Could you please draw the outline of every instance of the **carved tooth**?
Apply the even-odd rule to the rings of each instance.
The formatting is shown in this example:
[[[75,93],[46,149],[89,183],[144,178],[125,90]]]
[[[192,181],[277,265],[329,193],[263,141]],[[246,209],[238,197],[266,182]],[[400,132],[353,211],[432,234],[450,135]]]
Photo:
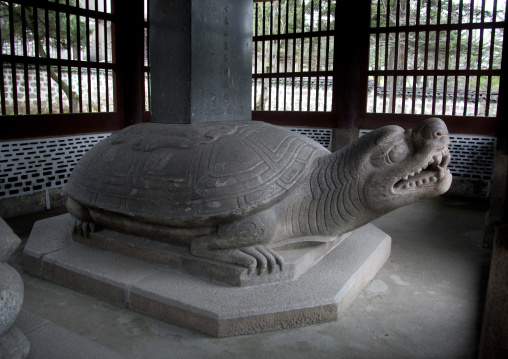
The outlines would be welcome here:
[[[428,166],[428,164],[427,164],[423,166],[422,169],[425,170]]]
[[[406,181],[407,181],[409,177],[410,176],[406,176],[402,179]]]
[[[422,183],[424,184],[428,183],[428,179],[427,178],[423,178],[425,179],[422,179]]]
[[[418,186],[422,185],[422,181],[418,180],[416,183],[417,187]]]
[[[416,175],[417,174],[421,173],[422,169],[420,169],[416,171]]]
[[[433,176],[433,177],[430,178],[430,182],[434,182],[433,183],[437,181],[437,178]]]
[[[414,186],[414,182],[410,182],[412,183],[409,183],[409,187],[413,187]]]

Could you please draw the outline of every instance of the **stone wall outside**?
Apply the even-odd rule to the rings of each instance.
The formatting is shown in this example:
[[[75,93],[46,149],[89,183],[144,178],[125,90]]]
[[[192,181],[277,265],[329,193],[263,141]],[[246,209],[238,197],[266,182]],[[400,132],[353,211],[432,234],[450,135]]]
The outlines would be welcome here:
[[[42,67],[39,74],[40,82],[41,106],[41,114],[49,113],[49,103],[52,102],[52,113],[69,113],[69,103],[67,95],[62,90],[62,109],[60,109],[59,102],[59,86],[54,80],[50,79],[51,93],[51,97],[49,97],[48,84],[48,71]],[[109,72],[107,82],[104,69],[99,71],[99,86],[97,86],[97,69],[90,69],[90,76],[92,107],[92,112],[98,112],[99,108],[98,103],[98,99],[100,94],[100,108],[102,112],[107,111],[106,92],[106,84],[109,88],[109,111],[113,111],[113,76]],[[13,71],[11,67],[6,67],[4,63],[3,72],[4,91],[5,96],[6,114],[10,115],[14,114]],[[26,85],[25,72],[23,67],[16,67],[15,71],[18,108],[18,114],[27,114],[26,107]],[[28,98],[30,106],[30,114],[38,114],[37,94],[38,90],[37,83],[37,76],[35,68],[28,68]],[[83,112],[89,112],[88,81],[88,73],[86,69],[81,69],[82,96]],[[71,74],[71,81],[73,92],[79,94],[79,74],[78,69],[72,69]],[[68,85],[69,83],[68,69],[62,69],[61,76]]]

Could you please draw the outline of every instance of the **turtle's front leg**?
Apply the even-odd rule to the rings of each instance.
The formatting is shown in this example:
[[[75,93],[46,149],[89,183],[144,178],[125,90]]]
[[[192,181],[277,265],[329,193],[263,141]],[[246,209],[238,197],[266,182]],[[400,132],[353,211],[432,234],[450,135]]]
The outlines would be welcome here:
[[[229,224],[219,226],[217,233],[201,237],[195,238],[191,244],[190,250],[193,255],[233,264],[237,264],[248,268],[251,274],[256,268],[260,274],[267,270],[272,273],[278,265],[281,271],[284,266],[284,259],[277,252],[266,246],[273,239],[274,230],[268,227],[258,218],[254,217]]]
[[[93,218],[92,218],[88,209],[70,197],[67,198],[66,206],[68,211],[75,219],[74,225],[72,231],[81,235],[88,237],[89,233],[94,232],[96,227]]]

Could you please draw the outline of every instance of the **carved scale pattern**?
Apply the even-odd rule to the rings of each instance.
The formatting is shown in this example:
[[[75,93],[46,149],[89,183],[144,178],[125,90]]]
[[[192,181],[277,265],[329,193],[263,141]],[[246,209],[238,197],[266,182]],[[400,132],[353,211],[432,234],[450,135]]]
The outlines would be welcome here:
[[[353,221],[362,209],[356,207],[354,203],[360,203],[361,199],[355,186],[358,182],[359,174],[358,170],[347,153],[341,153],[339,159],[337,159],[338,154],[332,157],[322,157],[318,159],[318,163],[311,176],[312,199],[308,201],[303,200],[294,202],[291,207],[286,208],[286,223],[293,225],[289,230],[292,235],[297,236],[320,235],[327,233],[334,234],[339,229],[344,228],[345,224]],[[355,146],[351,145],[350,151],[355,151]]]

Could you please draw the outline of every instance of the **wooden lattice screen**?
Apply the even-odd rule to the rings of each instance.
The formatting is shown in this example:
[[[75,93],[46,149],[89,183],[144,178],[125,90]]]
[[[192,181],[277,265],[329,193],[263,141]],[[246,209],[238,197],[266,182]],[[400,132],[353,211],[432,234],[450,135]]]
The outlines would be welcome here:
[[[41,2],[17,0],[0,2],[1,22],[1,54],[3,74],[0,80],[1,106],[2,115],[108,112],[115,111],[115,99],[113,87],[113,74],[115,70],[115,62],[112,41],[113,18],[109,1],[105,0],[83,1],[70,0]]]
[[[255,1],[253,10],[254,20],[253,43],[253,68],[252,107],[253,111],[279,111],[330,112],[332,108],[334,25],[335,0],[281,0],[279,1]]]
[[[372,0],[369,74],[367,113],[380,113],[421,114],[452,116],[480,116],[493,117],[497,115],[498,94],[501,70],[501,56],[506,14],[506,0],[430,0]]]

